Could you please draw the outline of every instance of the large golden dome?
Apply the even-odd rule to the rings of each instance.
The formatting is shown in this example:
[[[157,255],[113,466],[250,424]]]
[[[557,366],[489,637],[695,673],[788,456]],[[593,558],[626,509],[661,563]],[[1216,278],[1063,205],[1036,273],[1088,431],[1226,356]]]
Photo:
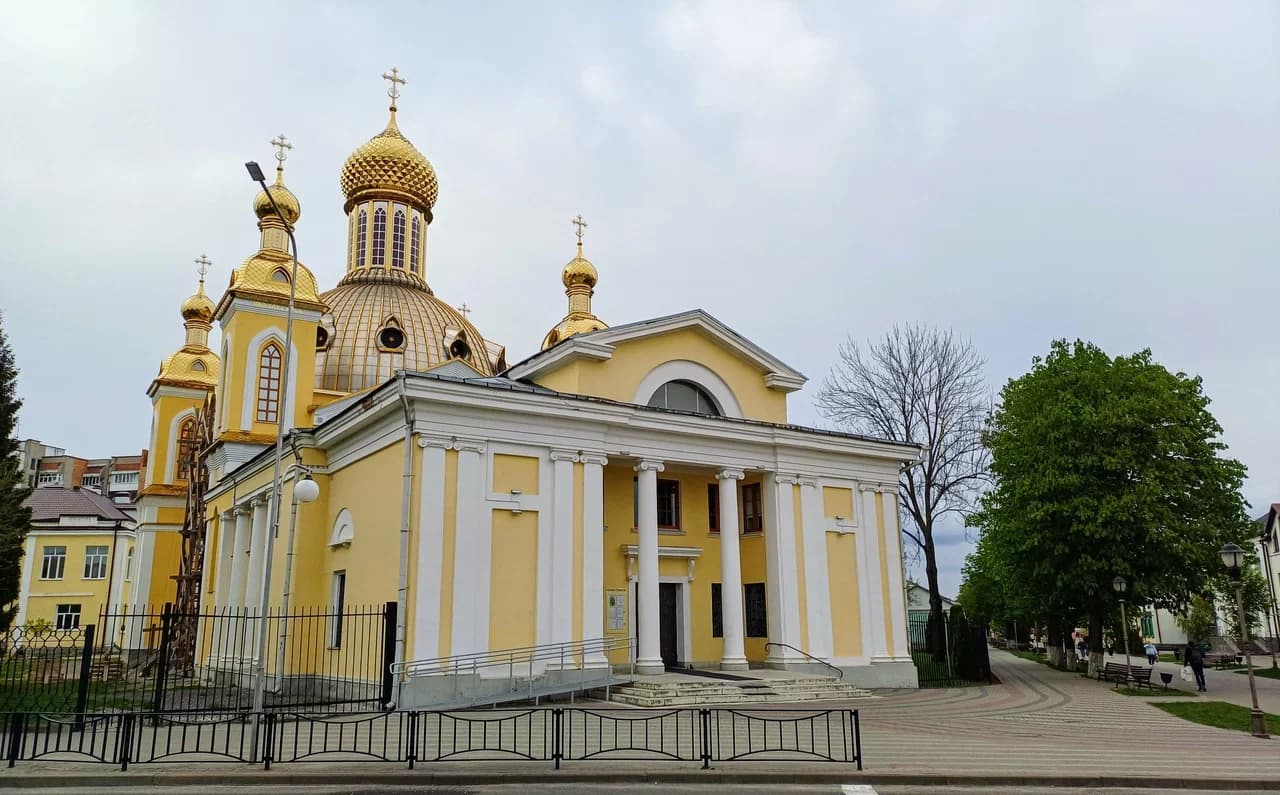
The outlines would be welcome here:
[[[395,270],[349,276],[335,288],[319,296],[331,311],[322,321],[316,361],[316,388],[345,392],[357,392],[384,383],[399,370],[424,371],[455,358],[487,376],[495,373],[488,346],[478,330],[458,311],[432,295],[421,281]]]
[[[364,198],[399,198],[416,206],[429,216],[438,196],[438,186],[436,174],[430,162],[397,128],[394,108],[386,129],[355,150],[347,159],[342,169],[340,182],[346,201],[345,212]]]

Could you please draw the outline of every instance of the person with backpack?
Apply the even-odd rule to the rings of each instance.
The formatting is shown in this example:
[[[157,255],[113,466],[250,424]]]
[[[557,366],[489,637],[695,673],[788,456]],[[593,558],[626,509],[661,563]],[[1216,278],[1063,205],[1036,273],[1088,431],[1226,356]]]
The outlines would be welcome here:
[[[1186,666],[1190,667],[1194,675],[1197,684],[1198,692],[1207,692],[1204,670],[1204,653],[1200,644],[1189,640],[1183,655]]]

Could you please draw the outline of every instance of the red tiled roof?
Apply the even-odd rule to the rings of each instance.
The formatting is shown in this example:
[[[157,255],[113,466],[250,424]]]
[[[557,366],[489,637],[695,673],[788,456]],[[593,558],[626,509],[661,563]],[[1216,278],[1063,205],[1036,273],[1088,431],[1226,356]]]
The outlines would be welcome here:
[[[64,515],[95,516],[110,520],[130,520],[129,516],[121,511],[110,499],[91,490],[78,487],[48,487],[34,489],[26,501],[27,505],[32,508],[32,521],[45,521],[52,520]]]

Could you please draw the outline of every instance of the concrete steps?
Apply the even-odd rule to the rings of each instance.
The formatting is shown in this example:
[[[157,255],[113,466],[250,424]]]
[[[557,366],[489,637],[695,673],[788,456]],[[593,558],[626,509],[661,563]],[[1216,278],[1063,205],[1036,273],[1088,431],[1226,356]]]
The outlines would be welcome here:
[[[815,677],[795,679],[756,679],[745,681],[710,680],[702,681],[638,681],[612,688],[611,700],[632,706],[653,708],[687,706],[814,702],[857,699],[871,696],[870,692],[837,679]]]

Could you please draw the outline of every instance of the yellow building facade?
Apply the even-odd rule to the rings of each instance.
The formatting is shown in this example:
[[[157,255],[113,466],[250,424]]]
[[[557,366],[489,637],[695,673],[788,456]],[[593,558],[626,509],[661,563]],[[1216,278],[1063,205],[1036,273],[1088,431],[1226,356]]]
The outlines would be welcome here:
[[[152,468],[147,481],[156,539],[183,520],[165,500],[181,483],[180,452],[172,442],[184,415],[206,394],[216,397],[216,435],[210,448],[201,601],[212,610],[255,611],[262,602],[285,609],[397,603],[395,662],[409,663],[598,639],[618,639],[609,652],[581,653],[572,664],[585,668],[634,664],[641,674],[677,667],[743,669],[751,665],[812,670],[818,659],[847,670],[859,686],[915,686],[907,640],[896,494],[899,468],[920,455],[914,446],[788,425],[787,397],[805,384],[804,376],[700,309],[610,327],[590,309],[599,274],[583,253],[581,218],[577,253],[561,271],[569,311],[528,347],[539,352],[517,363],[428,287],[427,240],[439,189],[434,169],[398,128],[395,92],[386,129],[355,150],[340,170],[348,235],[343,279],[326,292],[302,263],[293,279],[287,237],[302,211],[278,168],[275,186],[253,201],[263,241],[201,317],[219,325],[222,346],[205,381],[153,384]],[[142,592],[152,600],[174,571],[157,541]],[[272,511],[275,443],[283,422],[286,434],[280,511]],[[306,474],[319,485],[319,497],[290,516],[295,482]],[[285,327],[290,290],[295,304],[292,329]]]

